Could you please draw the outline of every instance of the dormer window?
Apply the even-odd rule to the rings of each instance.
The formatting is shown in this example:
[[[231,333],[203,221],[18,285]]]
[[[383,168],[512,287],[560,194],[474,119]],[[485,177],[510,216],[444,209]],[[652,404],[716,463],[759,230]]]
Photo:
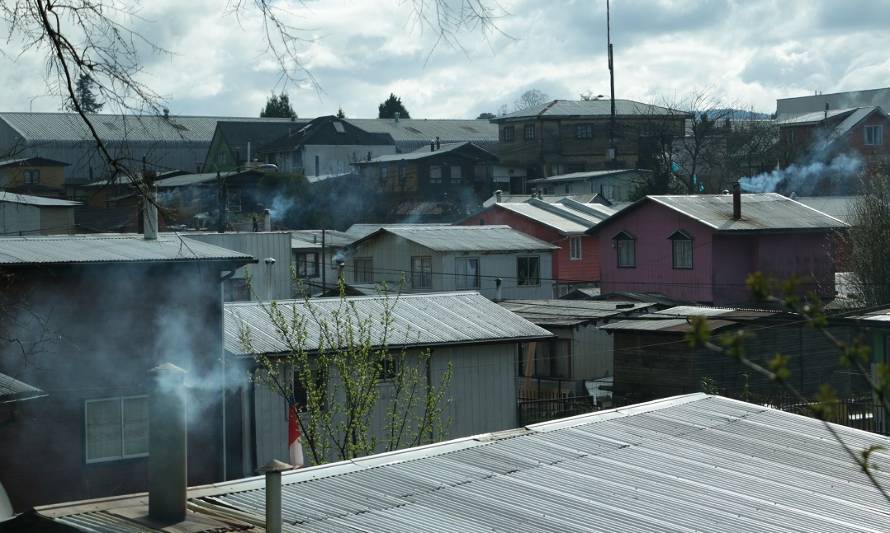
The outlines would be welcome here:
[[[693,239],[690,234],[683,230],[677,230],[668,237],[672,244],[672,264],[674,269],[693,269]]]
[[[614,245],[617,255],[617,264],[618,268],[635,268],[636,264],[635,257],[635,243],[636,239],[630,234],[626,232],[621,232],[613,238]]]

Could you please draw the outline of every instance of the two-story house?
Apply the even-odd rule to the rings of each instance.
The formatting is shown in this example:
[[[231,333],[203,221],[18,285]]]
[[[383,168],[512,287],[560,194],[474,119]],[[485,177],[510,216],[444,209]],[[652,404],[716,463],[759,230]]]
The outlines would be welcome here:
[[[836,232],[849,226],[844,222],[777,193],[741,194],[737,183],[732,195],[647,196],[591,229],[590,233],[598,238],[601,263],[601,289],[603,293],[624,292],[657,292],[676,300],[714,305],[738,305],[750,303],[752,298],[746,283],[748,274],[759,272],[779,280],[800,278],[803,290],[814,290],[822,299],[834,298],[835,286],[833,252]]]
[[[552,202],[535,197],[525,197],[521,201],[515,196],[503,201],[503,195],[498,192],[493,198],[485,202],[487,206],[481,211],[457,223],[464,226],[505,225],[559,247],[552,255],[552,269],[556,293],[551,296],[560,296],[578,286],[589,285],[598,282],[600,277],[599,250],[595,237],[585,233],[603,220],[614,214],[614,210],[600,203],[584,203],[565,197]]]
[[[685,132],[686,113],[659,106],[627,100],[616,100],[614,122],[611,117],[610,100],[575,101],[555,100],[547,103],[492,119],[499,126],[499,141],[496,153],[502,165],[525,170],[525,178],[518,176],[511,180],[510,192],[524,192],[527,185],[524,180],[583,171],[614,168],[652,168],[658,144],[670,144],[671,139],[682,137]]]
[[[428,292],[463,290],[476,290],[491,299],[509,298],[520,299],[551,298],[553,294],[552,255],[559,247],[502,225],[450,226],[402,225],[384,227],[354,242],[346,251],[348,257],[344,270],[348,281],[355,285],[373,285],[385,282],[391,291]]]
[[[344,276],[343,282],[348,284],[353,281],[343,274],[346,262],[346,256],[343,250],[359,237],[344,232],[318,229],[319,230],[297,230],[291,231],[291,247],[293,256],[294,274],[298,284],[303,286],[296,287],[298,293],[314,295],[328,291],[336,292],[339,287],[339,277]]]
[[[59,197],[63,197],[65,192],[64,169],[70,165],[61,161],[35,156],[0,161],[0,188],[9,191]]]
[[[569,195],[581,195],[598,194],[610,202],[627,202],[632,200],[635,191],[649,179],[652,171],[641,169],[616,169],[612,170],[597,170],[564,174],[529,180],[527,184],[546,195],[564,194]]]

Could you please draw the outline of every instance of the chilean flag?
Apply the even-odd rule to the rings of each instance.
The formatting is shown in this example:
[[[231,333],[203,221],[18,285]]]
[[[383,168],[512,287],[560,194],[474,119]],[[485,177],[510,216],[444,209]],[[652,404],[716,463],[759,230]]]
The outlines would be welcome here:
[[[288,411],[288,442],[290,463],[295,468],[299,468],[303,467],[304,463],[297,409],[297,405],[290,405]]]

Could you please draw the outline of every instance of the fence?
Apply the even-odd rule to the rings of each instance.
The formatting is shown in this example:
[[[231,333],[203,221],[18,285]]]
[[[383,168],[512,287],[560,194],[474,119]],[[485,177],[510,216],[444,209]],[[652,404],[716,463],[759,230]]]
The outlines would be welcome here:
[[[888,435],[884,411],[871,395],[863,397],[842,398],[832,402],[820,403],[816,401],[810,401],[802,402],[798,399],[790,396],[780,396],[744,399],[749,402],[784,411],[811,417],[815,417],[814,409],[825,413],[825,419],[830,422],[867,431]]]
[[[518,399],[518,417],[520,426],[591,412],[597,409],[589,396],[568,396],[562,397],[539,399]]]

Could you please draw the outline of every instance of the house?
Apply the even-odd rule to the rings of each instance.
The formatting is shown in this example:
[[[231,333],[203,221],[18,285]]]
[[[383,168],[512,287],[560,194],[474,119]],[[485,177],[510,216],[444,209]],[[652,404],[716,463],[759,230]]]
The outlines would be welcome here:
[[[238,269],[223,281],[223,301],[264,301],[290,299],[294,296],[292,272],[295,265],[291,249],[291,234],[283,231],[259,231],[257,232],[186,232],[179,234],[191,240],[195,240],[248,255],[257,259],[257,264],[248,264]]]
[[[65,195],[64,168],[70,165],[66,162],[40,157],[25,157],[0,161],[0,188],[16,192],[60,197]]]
[[[81,203],[71,201],[45,197],[20,194],[7,191],[0,191],[0,235],[8,236],[13,235],[42,235],[75,233],[75,208]]]
[[[348,258],[344,270],[350,283],[375,286],[384,283],[392,290],[401,290],[409,292],[429,292],[463,290],[476,290],[491,299],[500,298],[530,299],[551,298],[553,294],[552,255],[558,247],[502,225],[471,226],[385,226],[354,242],[346,252]]]
[[[527,197],[519,201],[504,202],[499,191],[482,211],[466,218],[457,223],[464,226],[481,225],[504,225],[560,247],[553,255],[552,273],[556,286],[555,296],[560,296],[576,286],[597,283],[600,277],[599,254],[596,238],[586,234],[587,230],[616,212],[601,203],[581,203],[567,197],[551,202],[534,197]]]
[[[277,121],[257,121],[253,120],[243,121],[234,120],[217,122],[201,171],[206,172],[229,171],[240,170],[250,166],[253,161],[259,161],[258,154],[259,148],[279,138],[290,135],[304,127],[310,121],[294,119]]]
[[[353,172],[353,164],[377,157],[396,153],[396,147],[391,135],[384,133],[371,133],[349,122],[333,116],[325,116],[314,119],[301,128],[295,128],[293,131],[256,148],[258,157],[263,162],[276,165],[281,172],[304,174],[311,182],[318,181],[334,176],[341,176]]]
[[[613,168],[647,169],[653,166],[657,143],[684,136],[686,113],[658,106],[618,98],[615,102],[615,118],[612,126],[610,100],[573,101],[557,100],[491,119],[499,128],[499,141],[496,153],[502,165],[523,170],[525,177],[517,176],[513,178],[510,187],[510,193],[526,192],[525,180],[585,171]]]
[[[843,222],[777,193],[741,194],[737,184],[732,195],[650,196],[643,198],[592,228],[589,232],[598,238],[601,266],[601,292],[659,292],[671,299],[722,306],[751,304],[752,297],[745,282],[749,274],[757,272],[783,281],[795,277],[802,281],[801,290],[812,290],[826,300],[834,297],[834,265],[832,249],[837,231],[842,231],[848,226]]]
[[[450,369],[452,376],[445,396],[447,400],[442,416],[445,434],[435,439],[463,437],[481,432],[504,430],[516,426],[516,358],[521,343],[539,341],[552,337],[549,332],[525,320],[476,293],[457,293],[382,295],[283,301],[276,308],[288,322],[303,320],[309,323],[301,348],[310,353],[330,344],[329,336],[347,335],[350,328],[336,329],[334,316],[346,309],[356,318],[353,327],[357,336],[363,320],[374,326],[369,341],[371,348],[387,347],[393,351],[405,350],[406,364],[415,360],[422,351],[430,350],[431,354],[426,371],[425,383],[438,384]],[[291,353],[290,344],[282,337],[269,312],[268,303],[228,303],[226,307],[226,351],[234,358],[246,359],[248,372],[255,372],[252,354],[263,353],[269,356]],[[252,394],[252,414],[244,420],[244,433],[255,436],[255,448],[245,458],[255,469],[273,459],[288,460],[286,401],[262,383],[254,380],[244,384]],[[371,435],[383,443],[387,418],[384,412],[388,405],[383,399],[369,416]],[[385,381],[378,384],[382,399],[392,396],[393,382]],[[246,350],[244,338],[250,338],[253,350]],[[389,327],[379,326],[384,319],[389,321]]]
[[[822,112],[826,109],[832,110],[837,109],[847,109],[855,107],[879,106],[885,109],[890,109],[890,88],[873,89],[861,90],[783,98],[777,99],[776,120],[781,121],[810,113]]]
[[[212,486],[194,487],[184,493],[182,505],[189,504],[185,522],[172,525],[179,530],[234,530],[266,526],[267,503],[280,492],[265,487],[281,487],[281,520],[286,531],[434,531],[440,533],[542,531],[719,531],[731,533],[758,531],[881,531],[890,529],[885,498],[837,442],[841,440],[855,450],[870,449],[880,483],[887,477],[889,438],[741,401],[698,393],[532,425],[504,432],[488,433],[356,460],[282,472]],[[75,531],[158,531],[159,527],[139,518],[147,512],[145,493],[125,498],[77,502],[41,507],[16,519],[42,532],[53,525]]]
[[[338,280],[342,273],[342,269],[345,264],[345,258],[344,250],[358,238],[345,232],[330,230],[296,230],[291,232],[291,244],[296,277],[303,285],[302,289],[308,294],[313,295],[331,290],[336,292],[338,288]]]
[[[498,303],[505,308],[554,334],[554,338],[539,342],[534,347],[528,346],[525,352],[526,358],[519,361],[519,375],[520,409],[524,400],[536,400],[551,398],[591,396],[587,384],[614,376],[613,357],[613,336],[597,326],[655,309],[655,304],[646,303],[553,299],[549,300],[506,300]],[[603,400],[612,394],[606,393],[601,396],[591,398],[591,405],[602,405]]]
[[[861,157],[867,165],[872,165],[885,161],[890,154],[890,139],[886,138],[885,132],[890,128],[890,119],[884,109],[878,106],[854,107],[853,108],[824,110],[793,117],[778,122],[780,142],[783,154],[782,166],[786,166],[799,161],[815,160],[828,162],[838,155],[854,153]],[[826,179],[826,183],[817,183],[812,191],[791,191],[813,195],[838,193],[830,188],[830,180]],[[855,188],[855,183],[848,183],[841,192],[847,192]]]
[[[221,442],[226,410],[222,408],[221,362],[223,336],[221,286],[223,276],[255,260],[248,255],[168,234],[147,240],[142,235],[122,234],[114,235],[72,235],[0,238],[0,270],[3,283],[3,311],[0,371],[46,392],[46,398],[17,403],[14,415],[0,423],[0,481],[17,512],[35,505],[86,497],[100,497],[147,490],[146,396],[151,382],[148,371],[162,361],[171,360],[190,371],[195,380],[190,412],[189,483],[201,484],[227,479],[225,447]],[[24,460],[33,457],[53,458],[46,461]]]
[[[431,141],[428,145],[408,153],[381,156],[355,164],[364,182],[376,184],[375,189],[383,193],[398,197],[400,201],[451,203],[455,219],[475,210],[490,193],[493,187],[491,168],[497,158],[490,152],[475,144],[467,142],[441,144]]]
[[[487,120],[473,119],[409,119],[396,117],[391,119],[366,119],[346,118],[346,122],[369,133],[389,135],[395,144],[397,153],[408,153],[429,146],[430,141],[438,140],[443,144],[469,142],[491,151],[498,142],[498,127]]]
[[[613,397],[618,405],[704,390],[716,390],[723,395],[736,398],[752,398],[778,406],[788,394],[783,387],[742,363],[730,354],[717,352],[705,347],[691,348],[686,337],[693,328],[691,317],[705,318],[713,335],[731,334],[744,330],[752,335],[744,346],[746,358],[765,368],[769,368],[769,362],[778,353],[788,357],[789,384],[807,398],[815,398],[823,384],[831,385],[841,398],[872,397],[863,375],[853,368],[846,368],[839,363],[840,351],[829,339],[816,331],[797,315],[770,310],[677,306],[602,325],[600,329],[614,335],[614,380]],[[859,330],[841,321],[832,321],[827,330],[838,339],[849,343],[859,334]]]
[[[166,113],[162,115],[125,115],[103,114],[89,115],[92,125],[112,156],[134,170],[147,167],[158,172],[170,170],[183,170],[200,173],[218,123],[222,121],[282,122],[290,119],[269,118],[190,116],[173,115]],[[0,112],[0,159],[39,157],[70,163],[64,169],[65,184],[81,184],[108,178],[112,173],[96,146],[96,142],[85,121],[75,113]]]
[[[602,170],[570,173],[529,180],[528,185],[548,195],[559,194],[573,195],[590,194],[600,194],[610,202],[627,202],[633,200],[634,191],[646,181],[652,171],[640,169],[619,169],[615,170]]]

